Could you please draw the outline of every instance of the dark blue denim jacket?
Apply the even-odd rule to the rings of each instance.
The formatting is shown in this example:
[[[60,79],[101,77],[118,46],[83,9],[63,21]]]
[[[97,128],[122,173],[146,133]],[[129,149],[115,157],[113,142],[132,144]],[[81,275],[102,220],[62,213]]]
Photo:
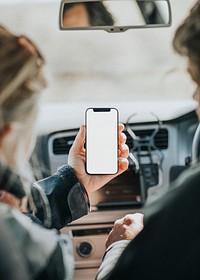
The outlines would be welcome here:
[[[36,209],[35,208],[34,215],[30,209],[29,217],[35,222],[43,224],[44,227],[50,228],[61,229],[69,223],[87,214],[90,208],[88,195],[83,185],[78,180],[72,168],[68,165],[61,166],[56,173],[49,177],[34,183],[31,187],[31,191],[33,203]],[[3,189],[13,194],[20,199],[26,195],[20,176],[7,167],[0,165],[0,189]]]
[[[78,180],[72,168],[68,165],[65,165],[59,168],[57,172],[51,176],[37,182],[33,184],[32,191],[33,197],[38,200],[36,192],[38,191],[38,187],[44,191],[46,195],[50,207],[51,215],[51,228],[61,229],[69,223],[87,214],[90,208],[88,195],[84,187]],[[44,208],[42,202],[37,207],[37,211],[36,215],[40,220],[44,221],[44,210],[47,206],[44,200]],[[40,194],[40,200],[42,195]]]

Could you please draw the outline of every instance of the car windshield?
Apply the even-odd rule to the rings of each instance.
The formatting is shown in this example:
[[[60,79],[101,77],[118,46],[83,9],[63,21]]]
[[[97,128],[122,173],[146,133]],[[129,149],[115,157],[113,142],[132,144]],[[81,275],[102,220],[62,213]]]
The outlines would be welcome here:
[[[45,90],[44,97],[45,102],[65,101],[72,102],[98,101],[145,100],[176,99],[187,102],[191,97],[194,86],[185,70],[187,67],[186,62],[173,51],[171,44],[174,32],[177,26],[187,14],[189,10],[195,1],[191,0],[171,1],[172,9],[172,26],[167,28],[143,29],[129,30],[125,32],[112,34],[104,31],[60,31],[58,23],[60,1],[12,0],[1,0],[0,5],[0,22],[7,26],[13,31],[22,34],[28,35],[38,46],[45,58],[46,62],[46,67],[45,71],[48,82],[48,88]]]

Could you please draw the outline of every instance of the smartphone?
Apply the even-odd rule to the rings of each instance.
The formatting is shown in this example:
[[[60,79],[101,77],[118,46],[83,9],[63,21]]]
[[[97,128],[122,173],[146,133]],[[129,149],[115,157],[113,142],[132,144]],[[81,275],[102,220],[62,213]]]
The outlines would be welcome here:
[[[90,108],[86,110],[86,169],[87,173],[92,174],[116,174],[118,171],[118,118],[118,110],[115,108]]]

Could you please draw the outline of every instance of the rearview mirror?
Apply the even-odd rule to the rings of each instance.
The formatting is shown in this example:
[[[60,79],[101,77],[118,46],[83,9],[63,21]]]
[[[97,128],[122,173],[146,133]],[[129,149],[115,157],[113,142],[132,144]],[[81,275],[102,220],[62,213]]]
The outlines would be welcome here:
[[[169,0],[101,0],[103,1],[95,0],[83,0],[79,1],[75,0],[62,0],[60,6],[59,25],[61,30],[104,30],[110,32],[122,32],[128,30],[128,29],[143,28],[166,27],[171,25],[171,8]]]

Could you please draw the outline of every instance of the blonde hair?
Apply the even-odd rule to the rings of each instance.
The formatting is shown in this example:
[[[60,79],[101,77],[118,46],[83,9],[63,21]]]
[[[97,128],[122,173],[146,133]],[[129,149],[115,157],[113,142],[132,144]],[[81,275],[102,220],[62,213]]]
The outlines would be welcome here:
[[[0,98],[0,133],[6,126],[6,125],[14,121],[22,121],[26,119],[29,115],[30,111],[34,108],[37,102],[39,96],[39,92],[44,86],[44,80],[41,74],[41,66],[43,63],[37,52],[31,53],[28,48],[21,44],[20,45],[19,39],[20,37],[14,35],[4,28],[5,27],[0,26]]]
[[[37,49],[29,39],[24,36],[17,36],[13,34],[4,27],[0,25],[0,136],[10,124],[14,130],[9,137],[6,138],[5,144],[1,149],[0,162],[14,168],[22,177],[25,169],[23,165],[27,164],[23,158],[24,148],[25,142],[29,141],[31,137],[27,135],[27,131],[31,132],[31,128],[29,129],[34,123],[35,113],[37,111],[37,107],[40,95],[39,93],[45,85],[45,81],[41,72],[42,66],[44,61],[43,60]],[[18,159],[15,161],[17,162],[16,166],[12,166],[11,160],[9,158],[9,154],[13,153],[12,149],[15,149],[15,155]],[[30,44],[32,44],[34,52],[19,40],[23,37]]]

